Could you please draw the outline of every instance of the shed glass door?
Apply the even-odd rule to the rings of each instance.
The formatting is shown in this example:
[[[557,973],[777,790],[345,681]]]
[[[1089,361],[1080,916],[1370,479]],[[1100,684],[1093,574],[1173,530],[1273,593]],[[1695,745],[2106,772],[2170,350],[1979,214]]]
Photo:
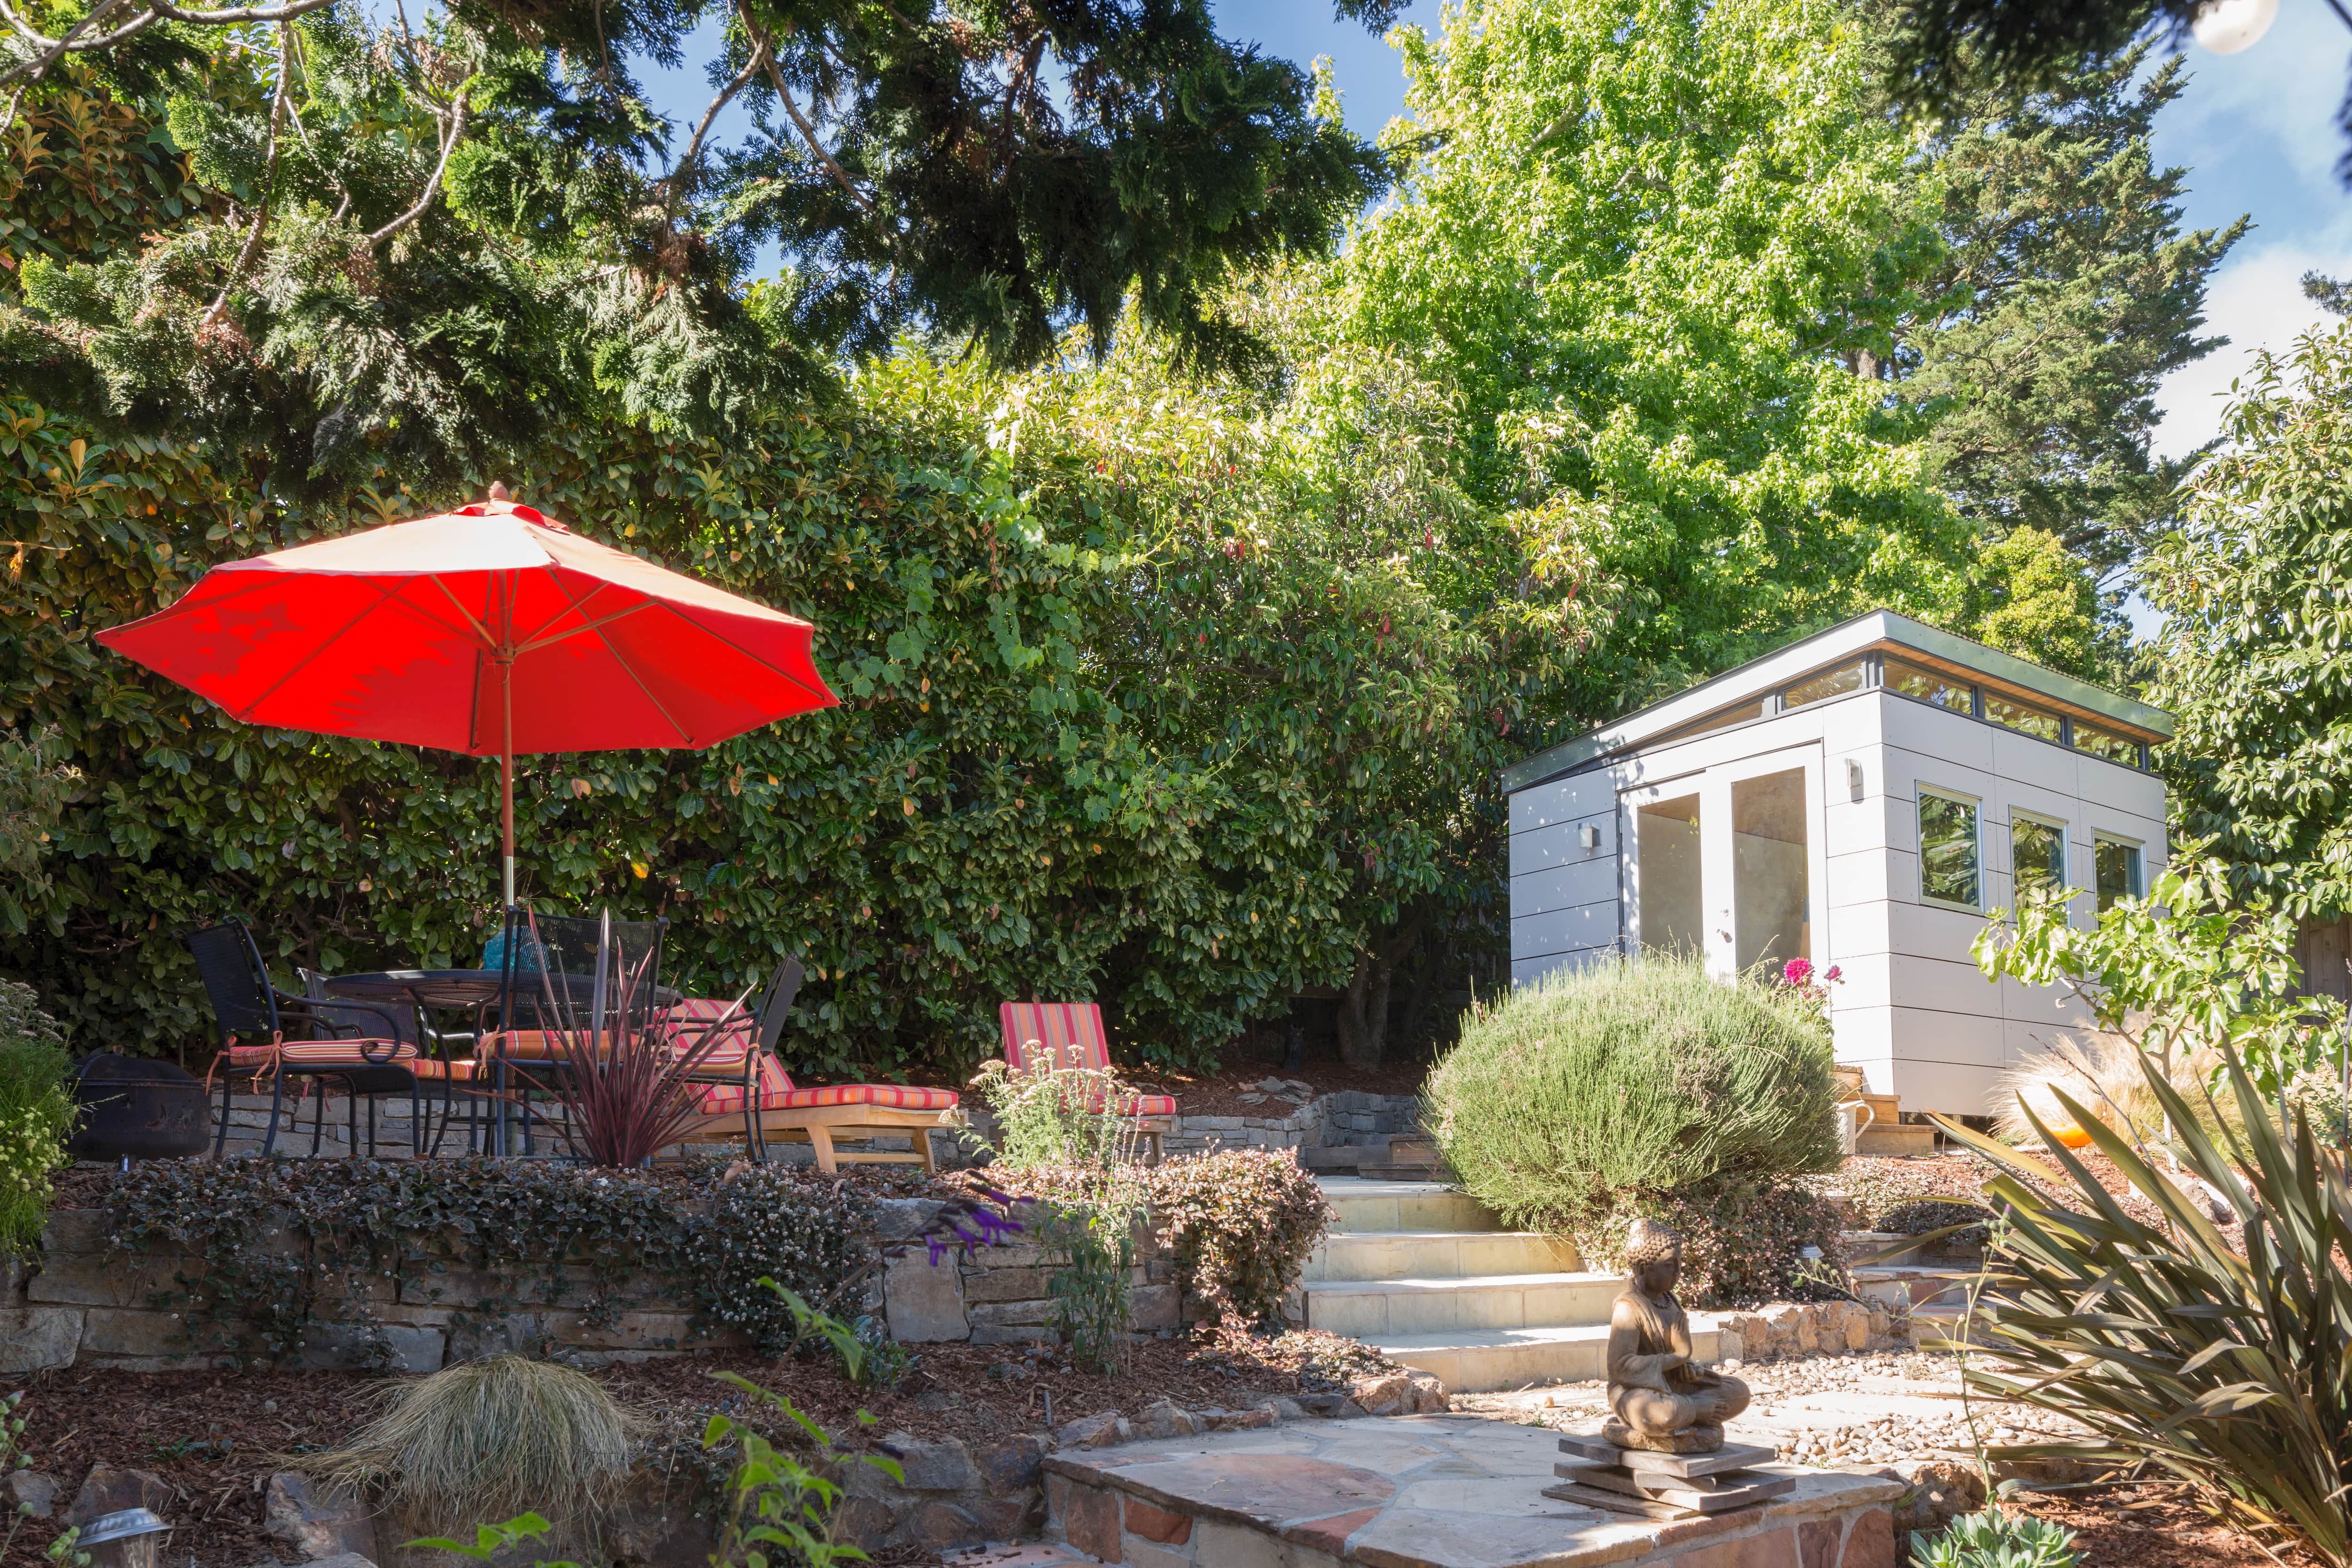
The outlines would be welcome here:
[[[1822,896],[1822,812],[1819,750],[1801,747],[1728,763],[1664,784],[1628,791],[1620,798],[1625,849],[1625,907],[1633,952],[1699,957],[1713,973],[1779,972],[1791,958],[1815,959]]]

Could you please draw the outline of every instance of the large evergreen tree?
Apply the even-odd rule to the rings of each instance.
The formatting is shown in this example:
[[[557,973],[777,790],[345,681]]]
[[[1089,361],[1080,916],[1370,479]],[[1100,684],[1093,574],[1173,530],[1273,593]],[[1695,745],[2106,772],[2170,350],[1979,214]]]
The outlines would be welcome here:
[[[2179,203],[2188,171],[2156,166],[2148,146],[2154,117],[2183,87],[2178,60],[2142,73],[2147,51],[2136,48],[2070,72],[2056,87],[2014,106],[1982,98],[1931,141],[1923,175],[1939,194],[1946,255],[1922,288],[1928,308],[1900,327],[1895,363],[1861,362],[1860,371],[1901,377],[1900,395],[1930,416],[1928,445],[1941,483],[1965,515],[1994,537],[2022,527],[2053,535],[2106,587],[2137,556],[2152,531],[2173,518],[2179,483],[2201,454],[2167,460],[2151,455],[2158,386],[2168,374],[2207,354],[2221,341],[2200,335],[2206,281],[2247,226],[2183,233]]]
[[[664,428],[726,431],[782,399],[827,390],[838,370],[909,331],[1015,366],[1053,354],[1063,328],[1084,324],[1098,354],[1127,302],[1202,363],[1246,363],[1257,347],[1211,305],[1230,269],[1326,248],[1340,222],[1386,181],[1382,158],[1346,132],[1305,71],[1220,37],[1205,0],[1087,0],[1048,7],[655,0],[547,5],[480,0],[376,26],[352,1],[289,0],[256,26],[208,26],[231,16],[101,0],[93,10],[55,6],[0,43],[0,101],[13,117],[54,115],[57,94],[98,81],[188,158],[204,198],[131,250],[28,258],[17,310],[0,310],[0,372],[136,423],[204,430],[268,462],[277,489],[328,489],[383,476],[436,480],[604,400]],[[691,128],[664,122],[632,73],[647,60],[681,64],[683,42],[707,19],[723,20],[709,105]],[[756,128],[732,147],[711,133],[721,110],[740,99]],[[751,284],[751,258],[765,241],[782,243],[782,275]],[[1342,12],[1378,23],[1383,0],[1343,0]]]

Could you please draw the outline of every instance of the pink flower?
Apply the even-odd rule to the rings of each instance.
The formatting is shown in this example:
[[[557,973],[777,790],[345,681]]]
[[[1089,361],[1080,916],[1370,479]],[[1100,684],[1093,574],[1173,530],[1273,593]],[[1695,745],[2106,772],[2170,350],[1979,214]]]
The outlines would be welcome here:
[[[1785,983],[1794,986],[1804,986],[1811,979],[1813,973],[1813,966],[1807,958],[1796,957],[1788,961],[1784,967],[1783,977]]]
[[[1833,965],[1823,973],[1822,978],[1824,982],[1829,983],[1838,982],[1842,977],[1841,967]]]

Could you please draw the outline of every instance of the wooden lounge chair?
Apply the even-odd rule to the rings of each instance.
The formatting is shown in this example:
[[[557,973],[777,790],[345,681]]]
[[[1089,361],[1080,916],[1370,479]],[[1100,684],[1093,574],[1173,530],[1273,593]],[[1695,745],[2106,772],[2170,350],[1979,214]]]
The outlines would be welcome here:
[[[748,1014],[726,1002],[690,998],[675,1005],[667,1014],[681,1047],[715,1028],[719,1037],[695,1066],[693,1084],[706,1118],[688,1131],[686,1142],[741,1138],[754,1161],[763,1161],[768,1142],[809,1142],[821,1171],[835,1172],[840,1163],[920,1163],[928,1172],[936,1168],[929,1131],[952,1123],[960,1096],[952,1090],[894,1084],[860,1084],[796,1087],[772,1051],[799,985],[803,966],[788,958],[776,973],[755,1025]],[[899,1133],[909,1134],[912,1151],[837,1151],[834,1141]]]
[[[1006,1003],[1000,1009],[1005,1060],[1018,1071],[1032,1071],[1042,1061],[1062,1068],[1081,1068],[1108,1073],[1112,1069],[1098,1004]],[[1126,1095],[1118,1112],[1134,1119],[1138,1136],[1147,1146],[1149,1163],[1157,1164],[1162,1157],[1162,1136],[1173,1131],[1179,1105],[1171,1096],[1137,1092]]]

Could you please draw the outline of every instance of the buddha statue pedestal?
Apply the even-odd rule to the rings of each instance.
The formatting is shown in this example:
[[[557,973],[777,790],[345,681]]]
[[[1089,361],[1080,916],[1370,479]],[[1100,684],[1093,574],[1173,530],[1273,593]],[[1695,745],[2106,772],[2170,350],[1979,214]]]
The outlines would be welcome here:
[[[1565,1436],[1559,1447],[1571,1458],[1554,1467],[1568,1484],[1547,1489],[1543,1495],[1615,1511],[1673,1519],[1752,1506],[1794,1489],[1794,1479],[1754,1473],[1748,1467],[1772,1459],[1771,1449],[1726,1444],[1723,1424],[1746,1411],[1750,1394],[1742,1381],[1708,1371],[1696,1363],[1688,1317],[1672,1293],[1679,1276],[1682,1237],[1664,1226],[1637,1220],[1628,1235],[1629,1279],[1612,1306],[1607,1356],[1608,1398],[1614,1416],[1597,1436]]]
[[[1772,1448],[1724,1443],[1712,1451],[1679,1454],[1621,1447],[1600,1436],[1568,1436],[1559,1440],[1563,1460],[1554,1467],[1561,1483],[1544,1489],[1543,1496],[1591,1508],[1663,1520],[1675,1520],[1756,1506],[1794,1490],[1796,1478],[1757,1471],[1749,1468],[1774,1459]]]

